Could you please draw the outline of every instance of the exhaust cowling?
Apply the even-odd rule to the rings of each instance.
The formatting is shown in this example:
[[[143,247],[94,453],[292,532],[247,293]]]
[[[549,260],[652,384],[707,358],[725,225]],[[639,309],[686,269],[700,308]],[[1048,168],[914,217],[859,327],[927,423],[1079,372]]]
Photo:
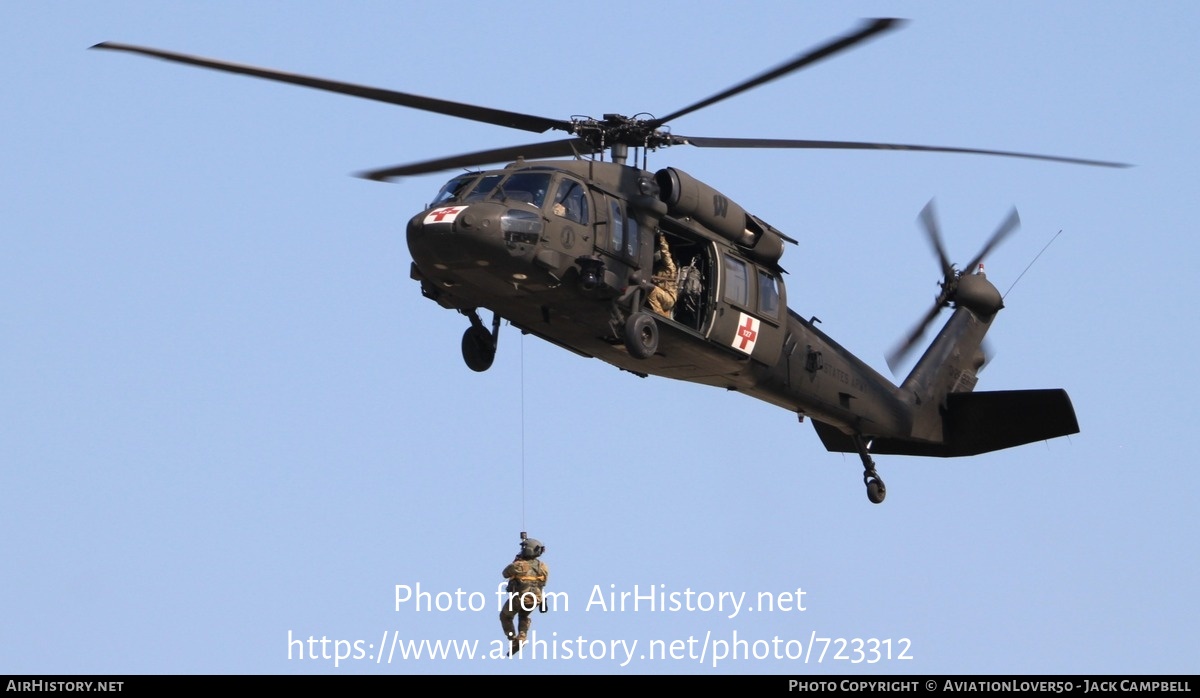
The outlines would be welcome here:
[[[718,191],[676,168],[665,168],[655,173],[655,180],[659,187],[659,198],[667,204],[669,214],[678,217],[691,217],[705,227],[743,249],[746,255],[761,263],[773,265],[778,263],[783,254],[783,236],[773,227],[747,212],[738,204],[730,200]]]

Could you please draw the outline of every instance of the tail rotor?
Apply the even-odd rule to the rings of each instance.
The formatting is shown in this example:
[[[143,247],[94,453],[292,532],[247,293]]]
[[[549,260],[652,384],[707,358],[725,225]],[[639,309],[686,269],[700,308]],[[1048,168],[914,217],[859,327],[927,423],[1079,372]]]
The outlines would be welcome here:
[[[981,262],[991,251],[1019,227],[1020,221],[1016,209],[1012,209],[983,247],[962,270],[957,269],[946,252],[935,211],[934,201],[930,200],[922,210],[918,218],[941,266],[942,278],[939,282],[940,291],[931,308],[906,336],[886,356],[887,365],[895,373],[910,353],[919,343],[930,325],[945,307],[965,306],[981,314],[989,315],[1000,309],[1003,304],[998,292],[984,277]]]

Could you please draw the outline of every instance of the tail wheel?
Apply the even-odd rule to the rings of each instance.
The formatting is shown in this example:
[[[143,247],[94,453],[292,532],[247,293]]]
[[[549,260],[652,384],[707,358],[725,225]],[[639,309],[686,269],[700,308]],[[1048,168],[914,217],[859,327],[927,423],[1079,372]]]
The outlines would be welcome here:
[[[875,478],[870,478],[866,484],[868,500],[875,504],[879,504],[883,502],[886,496],[886,488],[882,480]]]

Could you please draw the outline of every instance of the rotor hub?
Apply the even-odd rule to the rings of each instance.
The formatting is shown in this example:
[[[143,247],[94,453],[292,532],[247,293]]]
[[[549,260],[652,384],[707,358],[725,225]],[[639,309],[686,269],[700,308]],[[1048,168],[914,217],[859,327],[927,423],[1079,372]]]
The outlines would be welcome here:
[[[989,318],[1003,307],[1002,297],[997,288],[989,281],[981,269],[978,273],[963,275],[958,280],[954,296],[955,305],[966,308],[983,318]]]
[[[620,114],[604,114],[602,120],[589,117],[578,117],[571,119],[572,133],[592,148],[594,152],[601,152],[616,145],[643,148],[651,150],[675,144],[669,132],[660,129],[658,120],[624,116]]]

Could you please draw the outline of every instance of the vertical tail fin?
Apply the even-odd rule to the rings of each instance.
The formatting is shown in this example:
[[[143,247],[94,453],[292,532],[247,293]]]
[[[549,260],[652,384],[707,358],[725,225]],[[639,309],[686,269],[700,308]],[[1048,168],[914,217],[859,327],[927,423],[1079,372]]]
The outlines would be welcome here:
[[[944,439],[942,417],[948,395],[972,392],[977,381],[977,374],[984,362],[982,342],[994,316],[981,317],[967,307],[960,307],[954,313],[909,374],[901,384],[900,390],[914,406],[913,437],[937,441]]]

